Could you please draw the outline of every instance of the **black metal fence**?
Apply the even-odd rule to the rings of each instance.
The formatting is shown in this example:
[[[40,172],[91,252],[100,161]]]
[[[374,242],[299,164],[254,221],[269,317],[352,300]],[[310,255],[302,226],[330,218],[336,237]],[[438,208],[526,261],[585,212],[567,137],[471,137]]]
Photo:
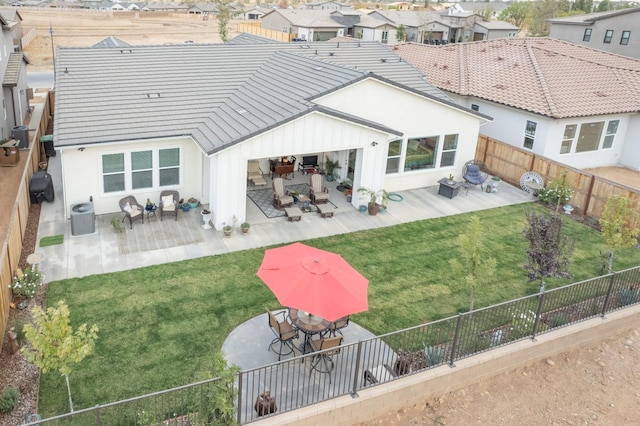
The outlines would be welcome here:
[[[305,355],[238,373],[235,384],[236,394],[236,421],[241,424],[251,423],[264,415],[275,415],[344,395],[355,395],[364,387],[373,386],[445,364],[455,366],[455,361],[501,346],[591,318],[640,302],[640,266],[599,277],[422,325],[342,346],[337,351],[333,350]],[[134,425],[206,425],[215,423],[217,413],[212,402],[217,380],[213,379],[152,394],[78,411],[29,424],[99,425],[103,424]],[[272,398],[267,405],[261,396],[267,389]]]

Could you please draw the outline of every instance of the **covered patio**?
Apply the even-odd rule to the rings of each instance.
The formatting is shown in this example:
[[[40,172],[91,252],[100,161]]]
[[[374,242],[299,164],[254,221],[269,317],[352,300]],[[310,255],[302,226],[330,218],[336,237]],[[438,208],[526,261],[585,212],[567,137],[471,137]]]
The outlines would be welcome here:
[[[45,247],[37,247],[36,251],[46,255],[40,266],[49,281],[99,274],[247,249],[262,247],[382,227],[431,218],[453,215],[532,201],[533,197],[520,189],[502,182],[498,192],[487,193],[473,186],[466,190],[461,188],[457,197],[449,199],[438,194],[438,186],[399,192],[404,201],[389,201],[386,212],[373,216],[361,212],[348,203],[344,194],[336,189],[338,182],[325,182],[329,189],[331,200],[337,207],[332,218],[322,218],[316,213],[303,213],[300,222],[288,222],[285,217],[269,218],[248,197],[246,201],[247,219],[251,226],[249,234],[241,234],[238,223],[231,237],[224,237],[222,230],[213,228],[208,230],[202,229],[201,207],[187,212],[179,212],[177,221],[170,218],[161,221],[157,218],[134,223],[132,230],[126,225],[123,233],[116,233],[110,223],[112,216],[121,217],[121,213],[96,216],[96,233],[86,235],[72,236],[70,222],[64,215],[60,157],[50,157],[49,169],[56,193],[55,202],[43,202],[37,238],[63,234],[64,243]],[[294,178],[285,181],[285,186],[309,181],[309,176],[296,172]],[[271,180],[265,174],[266,188],[271,188]]]

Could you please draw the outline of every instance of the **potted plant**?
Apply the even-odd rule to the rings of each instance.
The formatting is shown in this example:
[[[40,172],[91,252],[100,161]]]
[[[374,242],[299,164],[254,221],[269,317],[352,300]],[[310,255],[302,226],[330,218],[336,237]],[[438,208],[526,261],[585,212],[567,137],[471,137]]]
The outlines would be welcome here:
[[[385,201],[388,199],[388,193],[383,189],[377,190],[377,191],[362,187],[357,191],[365,195],[369,196],[368,211],[370,215],[376,215],[380,209],[381,204],[382,205],[386,207]]]
[[[336,169],[341,168],[340,163],[339,165],[338,161],[334,161],[330,159],[326,159],[324,165],[324,167],[326,171],[326,180],[330,182],[334,180],[334,173]]]
[[[450,174],[447,181],[448,184],[453,184],[454,182],[454,178],[453,174]]]
[[[198,207],[199,203],[199,202],[196,198],[192,197],[187,200],[190,208],[194,208]]]
[[[492,179],[492,185],[491,183],[492,188],[492,192],[496,192],[498,191],[498,187],[501,180],[501,178],[497,176],[492,176],[491,181]]]
[[[113,216],[110,222],[113,227],[115,232],[117,233],[121,233],[123,230],[122,224],[121,220],[117,217]]]
[[[248,233],[250,228],[250,224],[247,222],[243,222],[240,226],[241,230],[243,234],[247,234]]]
[[[203,228],[205,229],[209,229],[212,227],[208,224],[212,219],[212,213],[211,211],[207,209],[203,209],[201,212],[202,217],[203,221]]]
[[[229,225],[224,225],[223,227],[223,231],[224,235],[228,237],[229,236],[232,234],[232,227]]]

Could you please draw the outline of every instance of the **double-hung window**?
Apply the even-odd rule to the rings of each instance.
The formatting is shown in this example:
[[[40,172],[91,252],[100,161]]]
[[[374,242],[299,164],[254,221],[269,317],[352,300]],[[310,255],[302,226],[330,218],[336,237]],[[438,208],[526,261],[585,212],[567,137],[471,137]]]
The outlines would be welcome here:
[[[524,144],[523,145],[525,148],[532,149],[534,144],[537,123],[532,121],[527,120],[525,130]]]
[[[124,153],[117,153],[115,154],[107,154],[102,156],[103,189],[105,193],[116,192],[121,192],[125,190],[125,168]]]
[[[444,141],[443,146],[440,163],[440,167],[453,166],[455,162],[455,159],[458,141],[458,134],[444,135]]]
[[[610,44],[612,40],[614,32],[614,30],[606,30],[605,35],[603,42],[603,43],[608,44]]]
[[[400,139],[389,142],[388,147],[387,161],[386,172],[388,174],[395,173],[399,173],[400,162],[402,151],[402,139]]]
[[[630,37],[630,31],[626,30],[622,32],[622,34],[620,42],[621,45],[628,45]]]
[[[584,31],[583,37],[583,41],[585,42],[589,42],[592,33],[592,29],[590,28],[586,28]]]
[[[605,149],[611,148],[613,145],[614,139],[618,129],[619,120],[611,120],[608,124],[602,148]]]
[[[571,148],[576,134],[577,126],[575,123],[570,125],[566,125],[565,128],[560,150],[560,154],[566,154],[571,152]]]

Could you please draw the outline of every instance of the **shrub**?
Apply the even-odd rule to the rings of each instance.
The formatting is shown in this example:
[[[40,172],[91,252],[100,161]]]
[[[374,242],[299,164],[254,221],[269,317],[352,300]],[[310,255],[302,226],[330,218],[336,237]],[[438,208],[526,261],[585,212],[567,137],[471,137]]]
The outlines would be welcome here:
[[[424,352],[428,366],[436,366],[442,363],[444,358],[444,352],[442,348],[436,348],[432,346],[425,346]]]
[[[14,386],[10,386],[5,388],[0,396],[0,412],[9,412],[13,410],[17,404],[19,399],[20,394],[18,389]]]
[[[640,298],[639,290],[629,286],[618,291],[618,300],[619,306],[625,306],[633,304],[637,302]]]
[[[552,328],[560,327],[566,325],[569,321],[567,317],[564,313],[557,313],[551,318],[549,322],[549,326]]]
[[[16,295],[28,298],[32,298],[36,295],[39,288],[43,284],[44,276],[36,267],[29,267],[23,273],[19,268],[10,286],[14,293]]]

